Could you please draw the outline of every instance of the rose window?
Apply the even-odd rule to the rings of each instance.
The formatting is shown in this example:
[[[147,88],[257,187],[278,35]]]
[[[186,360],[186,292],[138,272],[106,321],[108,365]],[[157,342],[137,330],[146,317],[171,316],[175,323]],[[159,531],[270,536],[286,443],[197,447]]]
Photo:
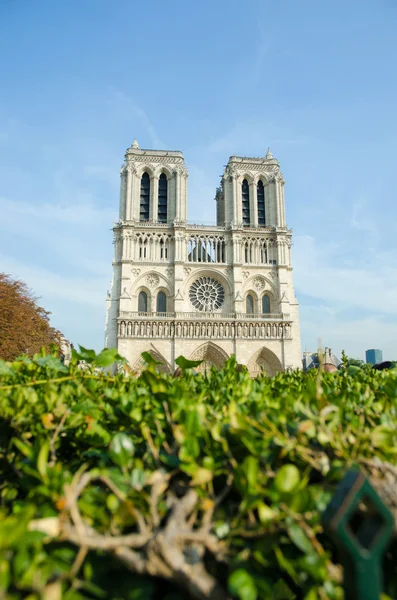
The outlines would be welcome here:
[[[221,307],[224,301],[225,297],[224,289],[218,281],[211,277],[199,277],[191,286],[189,292],[189,297],[191,302],[195,308],[201,311],[213,311]]]

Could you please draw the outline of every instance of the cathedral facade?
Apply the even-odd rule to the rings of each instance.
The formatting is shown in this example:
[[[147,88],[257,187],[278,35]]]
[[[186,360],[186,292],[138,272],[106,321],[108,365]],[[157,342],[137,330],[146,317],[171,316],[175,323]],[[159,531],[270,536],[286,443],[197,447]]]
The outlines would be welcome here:
[[[201,370],[211,365],[221,368],[228,357],[234,353],[238,362],[245,365],[253,376],[263,371],[270,375],[289,368],[301,368],[299,313],[292,280],[291,249],[292,232],[286,226],[283,178],[277,161],[268,150],[265,158],[230,157],[216,194],[217,226],[191,225],[187,223],[187,188],[188,174],[182,153],[177,151],[143,150],[135,140],[126,152],[121,174],[119,220],[114,226],[114,253],[112,286],[106,301],[106,322],[105,347],[118,348],[133,370],[139,371],[143,366],[142,352],[147,351],[162,363],[161,369],[170,372],[174,369],[176,357],[182,355],[191,360],[202,360]]]

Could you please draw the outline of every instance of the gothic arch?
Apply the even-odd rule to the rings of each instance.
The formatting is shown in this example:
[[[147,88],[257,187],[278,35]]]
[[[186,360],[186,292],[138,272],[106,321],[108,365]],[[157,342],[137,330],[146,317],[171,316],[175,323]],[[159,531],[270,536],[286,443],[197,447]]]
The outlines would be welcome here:
[[[156,292],[161,290],[166,292],[167,296],[173,296],[173,287],[171,282],[166,276],[151,269],[139,275],[133,285],[133,294],[137,295],[141,289],[148,291],[151,295]],[[153,276],[159,279],[158,283],[155,284],[151,290],[148,286],[147,277]]]
[[[254,184],[255,182],[256,186],[260,179],[261,180],[265,188],[267,184],[268,184],[270,180],[270,176],[268,174],[264,173],[258,173],[260,174],[256,174],[254,178]]]
[[[173,373],[170,365],[168,362],[157,349],[153,346],[152,346],[145,351],[150,353],[155,360],[160,362],[161,364],[157,365],[158,371],[168,374]],[[142,371],[145,367],[146,363],[142,357],[143,356],[139,356],[139,357],[134,363],[131,370],[136,374],[140,375]]]
[[[243,172],[245,173],[240,173],[239,178],[239,182],[241,185],[243,181],[246,180],[247,180],[248,184],[250,185],[254,183],[255,181],[255,177],[252,173],[248,172]]]
[[[145,172],[147,172],[151,180],[155,173],[155,170],[153,166],[147,163],[144,163],[140,165],[137,165],[137,177],[140,179]]]
[[[172,172],[167,166],[163,165],[161,165],[155,169],[154,174],[157,177],[161,177],[159,176],[163,173],[167,176],[167,180],[170,180],[172,177]]]
[[[271,300],[275,302],[279,301],[279,295],[275,286],[271,280],[267,277],[261,274],[254,274],[247,279],[244,283],[242,289],[243,296],[245,295],[251,290],[256,289],[259,297],[266,293],[270,296]],[[255,284],[255,280],[261,280],[264,282],[262,287],[258,287]]]
[[[276,373],[284,371],[282,365],[278,358],[272,351],[265,347],[263,347],[252,356],[248,363],[247,367],[250,375],[253,377],[257,376],[263,372],[268,376],[274,376]]]
[[[203,344],[194,350],[190,357],[190,360],[201,360],[203,361],[199,367],[195,367],[197,371],[202,372],[214,366],[218,369],[222,369],[226,361],[229,357],[227,353],[221,348],[212,342],[211,341]]]

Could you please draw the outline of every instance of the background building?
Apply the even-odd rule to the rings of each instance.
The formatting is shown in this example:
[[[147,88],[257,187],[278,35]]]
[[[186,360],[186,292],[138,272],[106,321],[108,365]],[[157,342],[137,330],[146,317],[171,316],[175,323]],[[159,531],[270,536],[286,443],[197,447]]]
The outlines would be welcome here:
[[[142,150],[135,141],[127,151],[121,170],[120,219],[114,226],[114,258],[111,291],[108,295],[105,343],[106,347],[116,347],[134,369],[139,370],[142,364],[141,353],[149,350],[170,371],[179,355],[204,361],[202,368],[212,364],[220,368],[231,354],[235,354],[239,363],[245,364],[253,375],[263,369],[270,375],[287,368],[301,368],[301,354],[298,303],[294,293],[290,250],[292,234],[286,225],[284,197],[284,181],[277,161],[270,152],[263,158],[230,157],[216,194],[217,226],[191,225],[187,224],[187,187],[188,175],[182,153],[177,151]]]
[[[368,349],[365,354],[366,356],[366,363],[368,363],[374,365],[382,362],[383,360],[383,355],[382,350],[378,349]]]
[[[319,352],[314,353],[306,350],[303,354],[303,368],[306,372],[311,369],[320,367],[320,359]],[[333,353],[331,348],[325,347],[324,352],[322,356],[322,361],[323,365],[332,365],[338,368],[342,361]]]

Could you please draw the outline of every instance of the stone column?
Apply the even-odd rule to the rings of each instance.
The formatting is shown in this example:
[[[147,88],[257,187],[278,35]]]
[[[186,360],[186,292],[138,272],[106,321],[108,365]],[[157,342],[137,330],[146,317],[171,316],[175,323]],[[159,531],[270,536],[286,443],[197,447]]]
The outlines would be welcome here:
[[[233,219],[232,219],[235,223],[239,223],[242,221],[241,208],[241,202],[239,202],[238,186],[237,175],[233,173],[232,178],[233,200]]]
[[[256,183],[251,182],[249,185],[250,212],[250,225],[254,226],[258,226],[258,218],[257,195],[257,187]]]
[[[276,205],[276,226],[281,226],[282,224],[281,209],[281,191],[280,178],[276,175],[275,181],[275,185]]]
[[[126,192],[125,207],[126,205],[125,216],[126,220],[131,220],[132,198],[132,177],[131,166],[130,164],[127,168],[127,174],[126,172],[127,179]]]
[[[181,218],[180,196],[180,181],[181,177],[178,169],[176,169],[174,173],[175,173],[175,193],[176,209],[175,213],[177,222],[179,222]]]
[[[284,188],[284,180],[280,180],[280,192],[281,212],[281,225],[285,227],[286,226],[285,207]]]
[[[150,180],[150,198],[149,219],[157,222],[158,218],[158,181],[159,181],[157,176],[153,176]]]

